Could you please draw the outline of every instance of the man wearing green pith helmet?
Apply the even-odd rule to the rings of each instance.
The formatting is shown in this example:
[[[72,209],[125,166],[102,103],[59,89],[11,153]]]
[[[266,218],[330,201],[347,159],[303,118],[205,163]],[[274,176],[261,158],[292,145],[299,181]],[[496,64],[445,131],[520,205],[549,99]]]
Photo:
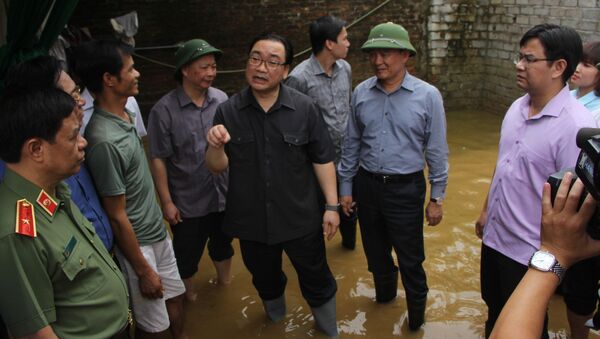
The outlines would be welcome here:
[[[213,120],[218,105],[229,98],[224,92],[211,86],[217,74],[217,61],[223,53],[203,39],[193,39],[184,43],[175,53],[176,65],[174,76],[179,85],[160,99],[153,107],[149,116],[148,133],[150,149],[152,173],[159,196],[164,217],[170,224],[173,234],[173,245],[179,272],[186,287],[186,300],[193,301],[197,298],[192,278],[198,269],[198,264],[206,243],[218,276],[217,280],[220,285],[229,284],[231,277],[232,238],[224,234],[221,228],[224,214],[228,175],[226,171],[218,175],[212,175],[204,164],[206,137]]]
[[[443,214],[442,207],[448,175],[448,152],[445,115],[441,94],[435,87],[409,74],[406,68],[407,61],[417,53],[410,41],[408,32],[400,25],[389,22],[374,27],[361,49],[367,53],[375,76],[364,81],[355,88],[351,101],[352,112],[349,119],[339,167],[340,199],[343,208],[347,213],[352,207],[352,186],[354,181],[361,233],[369,270],[373,275],[377,303],[390,303],[396,296],[399,269],[406,294],[409,330],[418,330],[424,322],[428,289],[425,272],[422,266],[424,260],[423,213],[430,227],[439,224]],[[430,187],[430,200],[424,212],[423,206],[426,194],[426,185],[423,170],[427,164]],[[393,248],[399,261],[396,265],[391,254]]]

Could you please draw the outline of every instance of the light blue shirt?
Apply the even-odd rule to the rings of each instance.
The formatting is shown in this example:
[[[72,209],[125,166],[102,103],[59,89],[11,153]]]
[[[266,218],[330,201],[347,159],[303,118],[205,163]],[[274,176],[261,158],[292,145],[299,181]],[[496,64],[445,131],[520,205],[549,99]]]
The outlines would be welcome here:
[[[391,93],[386,93],[378,82],[376,77],[372,77],[359,84],[354,91],[351,102],[352,111],[347,126],[347,131],[342,150],[342,159],[339,166],[340,195],[352,195],[352,178],[356,175],[359,166],[372,173],[385,174],[408,174],[423,170],[426,163],[429,169],[430,197],[435,198],[444,197],[448,174],[448,147],[446,139],[446,122],[442,97],[439,91],[433,86],[407,73],[400,87]]]
[[[578,101],[586,107],[592,114],[597,126],[600,126],[600,96],[596,95],[595,91],[592,91],[587,94],[579,98],[578,97]],[[577,97],[577,89],[570,92],[573,97]]]

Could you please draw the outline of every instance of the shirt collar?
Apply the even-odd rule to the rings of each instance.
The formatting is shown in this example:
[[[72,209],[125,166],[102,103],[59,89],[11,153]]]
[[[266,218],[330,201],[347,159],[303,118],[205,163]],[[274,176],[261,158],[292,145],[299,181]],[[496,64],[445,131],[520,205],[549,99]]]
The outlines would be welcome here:
[[[592,90],[592,91],[582,97],[578,99],[581,104],[585,106],[586,105],[595,100],[597,97],[594,90]]]
[[[404,78],[400,86],[393,92],[387,94],[391,94],[397,91],[402,88],[411,92],[415,91],[414,90],[416,81],[415,82],[415,77],[411,75],[407,70],[405,74]],[[376,76],[375,76],[370,79],[370,83],[368,83],[368,87],[372,89],[373,88],[377,88],[385,93],[385,91],[381,85],[380,84]]]
[[[324,75],[329,77],[329,76],[323,69],[321,65],[318,60],[314,54],[311,54],[310,58],[309,59],[309,63],[311,70],[314,74],[315,75]],[[332,77],[342,66],[341,67],[341,62],[340,60],[336,60],[332,67]]]
[[[564,110],[569,100],[573,99],[571,95],[568,86],[569,85],[565,85],[562,90],[551,99],[538,114],[530,118],[529,117],[529,112],[530,98],[529,94],[526,94],[525,98],[522,102],[521,107],[521,114],[525,120],[532,119],[538,119],[544,116],[549,116],[558,117]]]
[[[98,115],[115,123],[125,131],[130,131],[131,129],[135,130],[135,113],[130,111],[126,108],[123,109],[129,116],[131,122],[129,123],[125,121],[116,115],[102,109],[95,105],[94,115],[98,114]]]
[[[176,95],[179,102],[180,107],[184,107],[188,105],[193,104],[195,105],[192,100],[184,90],[182,85],[178,85],[176,89]],[[210,86],[207,90],[204,102],[202,107],[201,108],[207,107],[213,100],[212,89]]]
[[[45,210],[36,202],[42,190],[41,188],[21,176],[7,167],[5,177],[2,183],[19,196],[25,199],[35,207],[36,217],[42,216],[48,220],[51,221],[58,212],[60,208],[64,207],[64,202],[68,202],[70,198],[70,191],[67,185],[63,182],[58,183],[55,189],[56,196],[51,196],[51,197],[58,205],[56,209],[52,215]],[[50,196],[50,193],[46,192],[49,196]]]
[[[277,100],[271,108],[270,111],[278,109],[282,106],[285,106],[295,111],[295,106],[288,87],[280,83],[280,88]],[[237,108],[241,109],[251,105],[260,108],[260,106],[257,102],[252,92],[250,87],[246,87],[240,94],[240,101]]]

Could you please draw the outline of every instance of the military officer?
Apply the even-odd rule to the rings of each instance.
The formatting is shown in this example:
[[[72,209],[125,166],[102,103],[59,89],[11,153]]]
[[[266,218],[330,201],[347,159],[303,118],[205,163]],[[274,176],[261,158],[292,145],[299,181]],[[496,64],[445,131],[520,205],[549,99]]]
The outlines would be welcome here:
[[[71,200],[69,190],[62,180],[78,172],[84,157],[85,140],[79,133],[81,122],[75,108],[75,102],[70,95],[56,88],[28,89],[6,88],[0,100],[0,158],[7,163],[5,178],[0,185],[0,270],[4,273],[0,283],[0,313],[12,337],[119,338],[125,337],[128,321],[128,294],[125,280],[90,223],[80,212]]]

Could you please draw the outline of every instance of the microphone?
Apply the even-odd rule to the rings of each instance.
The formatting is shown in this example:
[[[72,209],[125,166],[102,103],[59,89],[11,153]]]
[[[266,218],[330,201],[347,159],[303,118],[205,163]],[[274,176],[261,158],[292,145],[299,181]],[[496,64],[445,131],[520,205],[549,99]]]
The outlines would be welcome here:
[[[584,143],[592,137],[600,134],[600,128],[581,128],[578,132],[576,138],[576,143],[579,148],[583,148]]]

